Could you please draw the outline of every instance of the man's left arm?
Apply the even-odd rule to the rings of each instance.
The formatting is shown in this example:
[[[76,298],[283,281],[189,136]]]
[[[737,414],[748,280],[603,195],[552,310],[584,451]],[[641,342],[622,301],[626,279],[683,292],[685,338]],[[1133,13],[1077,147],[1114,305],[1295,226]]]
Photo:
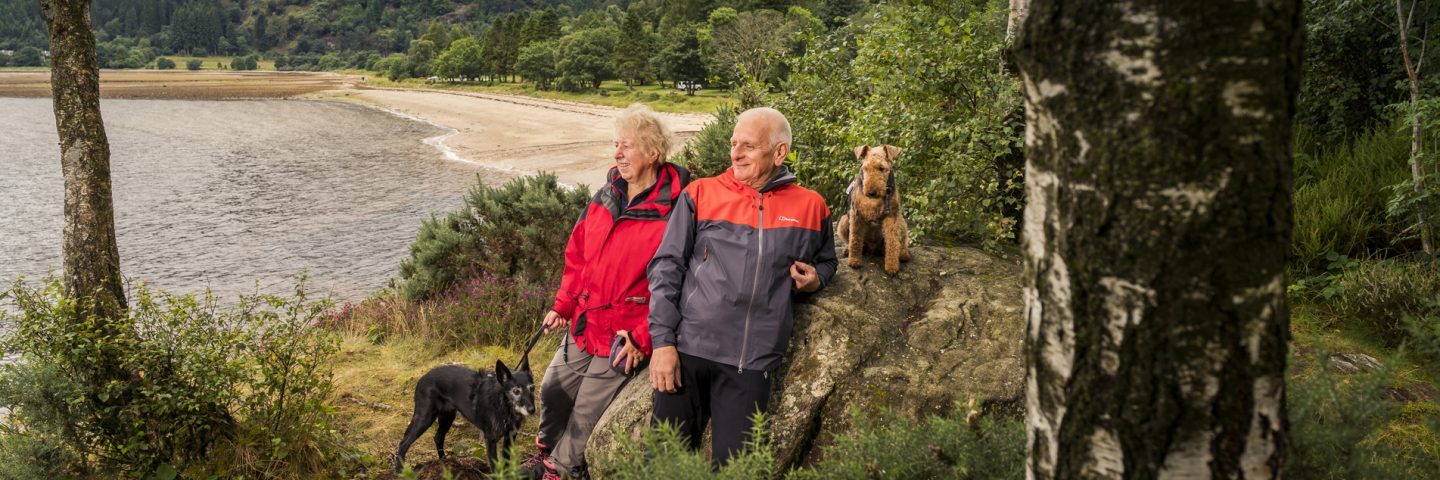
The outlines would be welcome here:
[[[835,248],[834,234],[830,217],[828,211],[821,224],[821,243],[819,249],[810,257],[814,259],[814,267],[820,282],[819,291],[830,283],[838,267],[838,258]]]

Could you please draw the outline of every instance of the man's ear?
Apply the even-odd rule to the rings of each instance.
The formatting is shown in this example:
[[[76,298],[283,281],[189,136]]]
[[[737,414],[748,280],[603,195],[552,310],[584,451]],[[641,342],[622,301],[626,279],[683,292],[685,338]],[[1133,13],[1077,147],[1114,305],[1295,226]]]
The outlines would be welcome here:
[[[902,151],[901,148],[886,144],[883,147],[885,150],[890,161],[893,162],[898,159]]]
[[[787,157],[789,152],[790,146],[788,143],[779,143],[775,149],[776,157],[773,161],[774,166],[779,167]]]
[[[866,144],[854,148],[854,152],[857,159],[863,159],[868,152],[870,147]]]

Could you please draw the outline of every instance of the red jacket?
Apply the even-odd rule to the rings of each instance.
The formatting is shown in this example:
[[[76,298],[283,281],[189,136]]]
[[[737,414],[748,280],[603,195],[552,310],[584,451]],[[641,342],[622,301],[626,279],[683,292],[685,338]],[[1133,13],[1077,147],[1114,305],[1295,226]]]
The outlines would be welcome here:
[[[611,342],[617,330],[629,331],[637,348],[648,357],[652,351],[648,322],[650,292],[646,273],[648,264],[662,240],[668,216],[689,179],[688,171],[669,162],[659,168],[656,184],[643,191],[627,206],[627,183],[613,167],[608,174],[609,183],[598,190],[574,227],[565,251],[565,268],[553,308],[560,316],[571,320],[570,332],[580,348],[591,354],[609,357]]]

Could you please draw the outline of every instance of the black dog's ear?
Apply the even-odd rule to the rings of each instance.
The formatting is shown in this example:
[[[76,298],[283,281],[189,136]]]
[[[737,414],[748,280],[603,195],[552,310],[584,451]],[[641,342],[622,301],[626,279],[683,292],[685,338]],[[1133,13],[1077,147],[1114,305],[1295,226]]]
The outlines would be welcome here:
[[[503,383],[511,379],[512,375],[510,371],[504,364],[502,360],[497,360],[495,370],[496,376],[499,381]]]
[[[893,162],[897,160],[902,150],[898,147],[886,144],[882,147],[884,148],[889,160]]]
[[[870,148],[867,144],[855,147],[854,152],[857,159],[864,159]]]

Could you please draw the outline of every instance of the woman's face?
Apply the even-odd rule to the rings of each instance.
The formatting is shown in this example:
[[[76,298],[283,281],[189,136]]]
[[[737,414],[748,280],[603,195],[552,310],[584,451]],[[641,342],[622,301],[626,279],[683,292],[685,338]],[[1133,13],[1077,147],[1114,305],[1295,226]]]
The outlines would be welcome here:
[[[659,155],[653,152],[642,143],[636,140],[636,136],[631,133],[623,133],[615,139],[614,159],[621,175],[627,182],[632,182],[642,174],[653,169],[658,162]]]

